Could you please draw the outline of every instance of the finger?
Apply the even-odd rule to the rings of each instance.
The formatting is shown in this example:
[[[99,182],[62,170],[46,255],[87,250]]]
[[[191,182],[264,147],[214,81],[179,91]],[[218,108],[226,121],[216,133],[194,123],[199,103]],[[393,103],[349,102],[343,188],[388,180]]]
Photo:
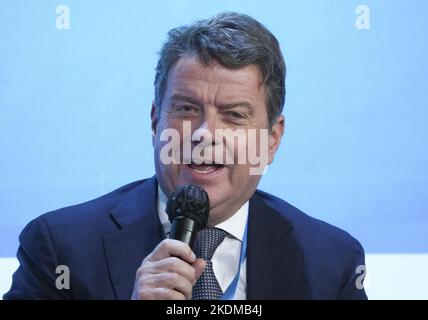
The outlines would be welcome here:
[[[158,261],[170,257],[178,257],[187,262],[191,264],[196,260],[196,256],[188,245],[184,242],[172,239],[166,239],[159,243],[158,245],[149,256],[148,259],[150,261]]]
[[[174,272],[179,274],[193,284],[196,282],[196,278],[195,269],[189,264],[178,258],[174,257],[170,257],[151,264],[151,270],[148,270],[153,273],[168,272],[174,273]]]
[[[185,300],[186,298],[182,293],[175,290],[164,288],[147,288],[149,289],[139,290],[138,293],[134,296],[133,297],[134,299],[143,300]]]
[[[205,269],[206,265],[207,264],[205,260],[200,258],[197,258],[193,264],[192,265],[192,266],[195,271],[195,275],[196,281],[199,279]]]
[[[155,287],[162,287],[174,290],[179,292],[183,294],[187,299],[191,299],[192,295],[192,291],[193,285],[190,281],[177,273],[164,273],[160,274],[156,274],[154,281],[156,282]]]

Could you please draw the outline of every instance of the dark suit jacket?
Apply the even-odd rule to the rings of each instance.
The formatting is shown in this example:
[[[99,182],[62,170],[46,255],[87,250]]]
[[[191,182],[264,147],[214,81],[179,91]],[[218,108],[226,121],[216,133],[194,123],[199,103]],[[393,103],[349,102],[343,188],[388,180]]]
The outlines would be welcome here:
[[[136,272],[142,261],[164,237],[157,211],[157,181],[154,177],[132,183],[92,201],[51,212],[37,218],[28,224],[20,235],[20,245],[17,255],[20,265],[13,277],[13,283],[9,292],[4,295],[4,299],[130,299]],[[364,263],[364,252],[359,242],[342,230],[308,216],[284,201],[260,190],[250,198],[247,261],[247,299],[366,299],[365,291],[356,288],[355,283],[357,276],[356,267]],[[67,265],[70,271],[70,289],[57,290],[55,284],[58,276],[55,272],[57,265]]]

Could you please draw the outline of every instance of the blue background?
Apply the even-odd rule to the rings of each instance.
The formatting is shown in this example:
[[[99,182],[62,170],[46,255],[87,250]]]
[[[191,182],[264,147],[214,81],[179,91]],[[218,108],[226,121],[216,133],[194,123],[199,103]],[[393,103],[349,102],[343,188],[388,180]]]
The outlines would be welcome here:
[[[129,182],[151,176],[154,172],[149,118],[157,53],[169,29],[228,10],[250,14],[266,25],[280,40],[287,64],[286,134],[275,161],[262,181],[260,188],[281,197],[309,214],[345,229],[361,241],[367,252],[411,253],[428,252],[427,130],[428,106],[426,97],[428,78],[428,2],[403,0],[391,1],[314,0],[310,1],[220,1],[14,1],[0,1],[0,256],[15,256],[19,232],[30,220],[47,211],[92,199]],[[61,3],[70,7],[70,30],[57,30],[55,7]],[[360,3],[370,7],[370,30],[355,29],[356,8]]]

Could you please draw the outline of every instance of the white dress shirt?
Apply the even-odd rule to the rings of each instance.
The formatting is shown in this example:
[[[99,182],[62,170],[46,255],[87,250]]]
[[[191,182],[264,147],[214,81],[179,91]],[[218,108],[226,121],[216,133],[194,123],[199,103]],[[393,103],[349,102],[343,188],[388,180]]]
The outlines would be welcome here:
[[[230,233],[217,248],[212,258],[213,270],[219,284],[224,293],[238,272],[240,258],[240,254],[243,237],[248,217],[248,210],[249,204],[248,200],[238,211],[225,221],[215,226],[216,227]],[[167,198],[158,185],[158,193],[157,208],[160,220],[166,236],[168,236],[171,228],[171,224],[165,211],[166,208]],[[246,300],[246,258],[241,267],[237,288],[233,300]]]

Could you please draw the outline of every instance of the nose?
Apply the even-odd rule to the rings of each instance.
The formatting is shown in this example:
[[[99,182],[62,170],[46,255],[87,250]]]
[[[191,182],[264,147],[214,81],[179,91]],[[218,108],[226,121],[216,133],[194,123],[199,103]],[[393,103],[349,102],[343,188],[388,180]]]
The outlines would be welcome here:
[[[196,131],[200,131],[198,135],[204,135],[208,134],[211,136],[212,140],[212,145],[216,144],[215,143],[215,130],[220,128],[220,124],[218,119],[215,113],[211,111],[208,111],[203,113],[197,123],[195,123],[194,132]],[[196,144],[198,143],[197,141]]]

